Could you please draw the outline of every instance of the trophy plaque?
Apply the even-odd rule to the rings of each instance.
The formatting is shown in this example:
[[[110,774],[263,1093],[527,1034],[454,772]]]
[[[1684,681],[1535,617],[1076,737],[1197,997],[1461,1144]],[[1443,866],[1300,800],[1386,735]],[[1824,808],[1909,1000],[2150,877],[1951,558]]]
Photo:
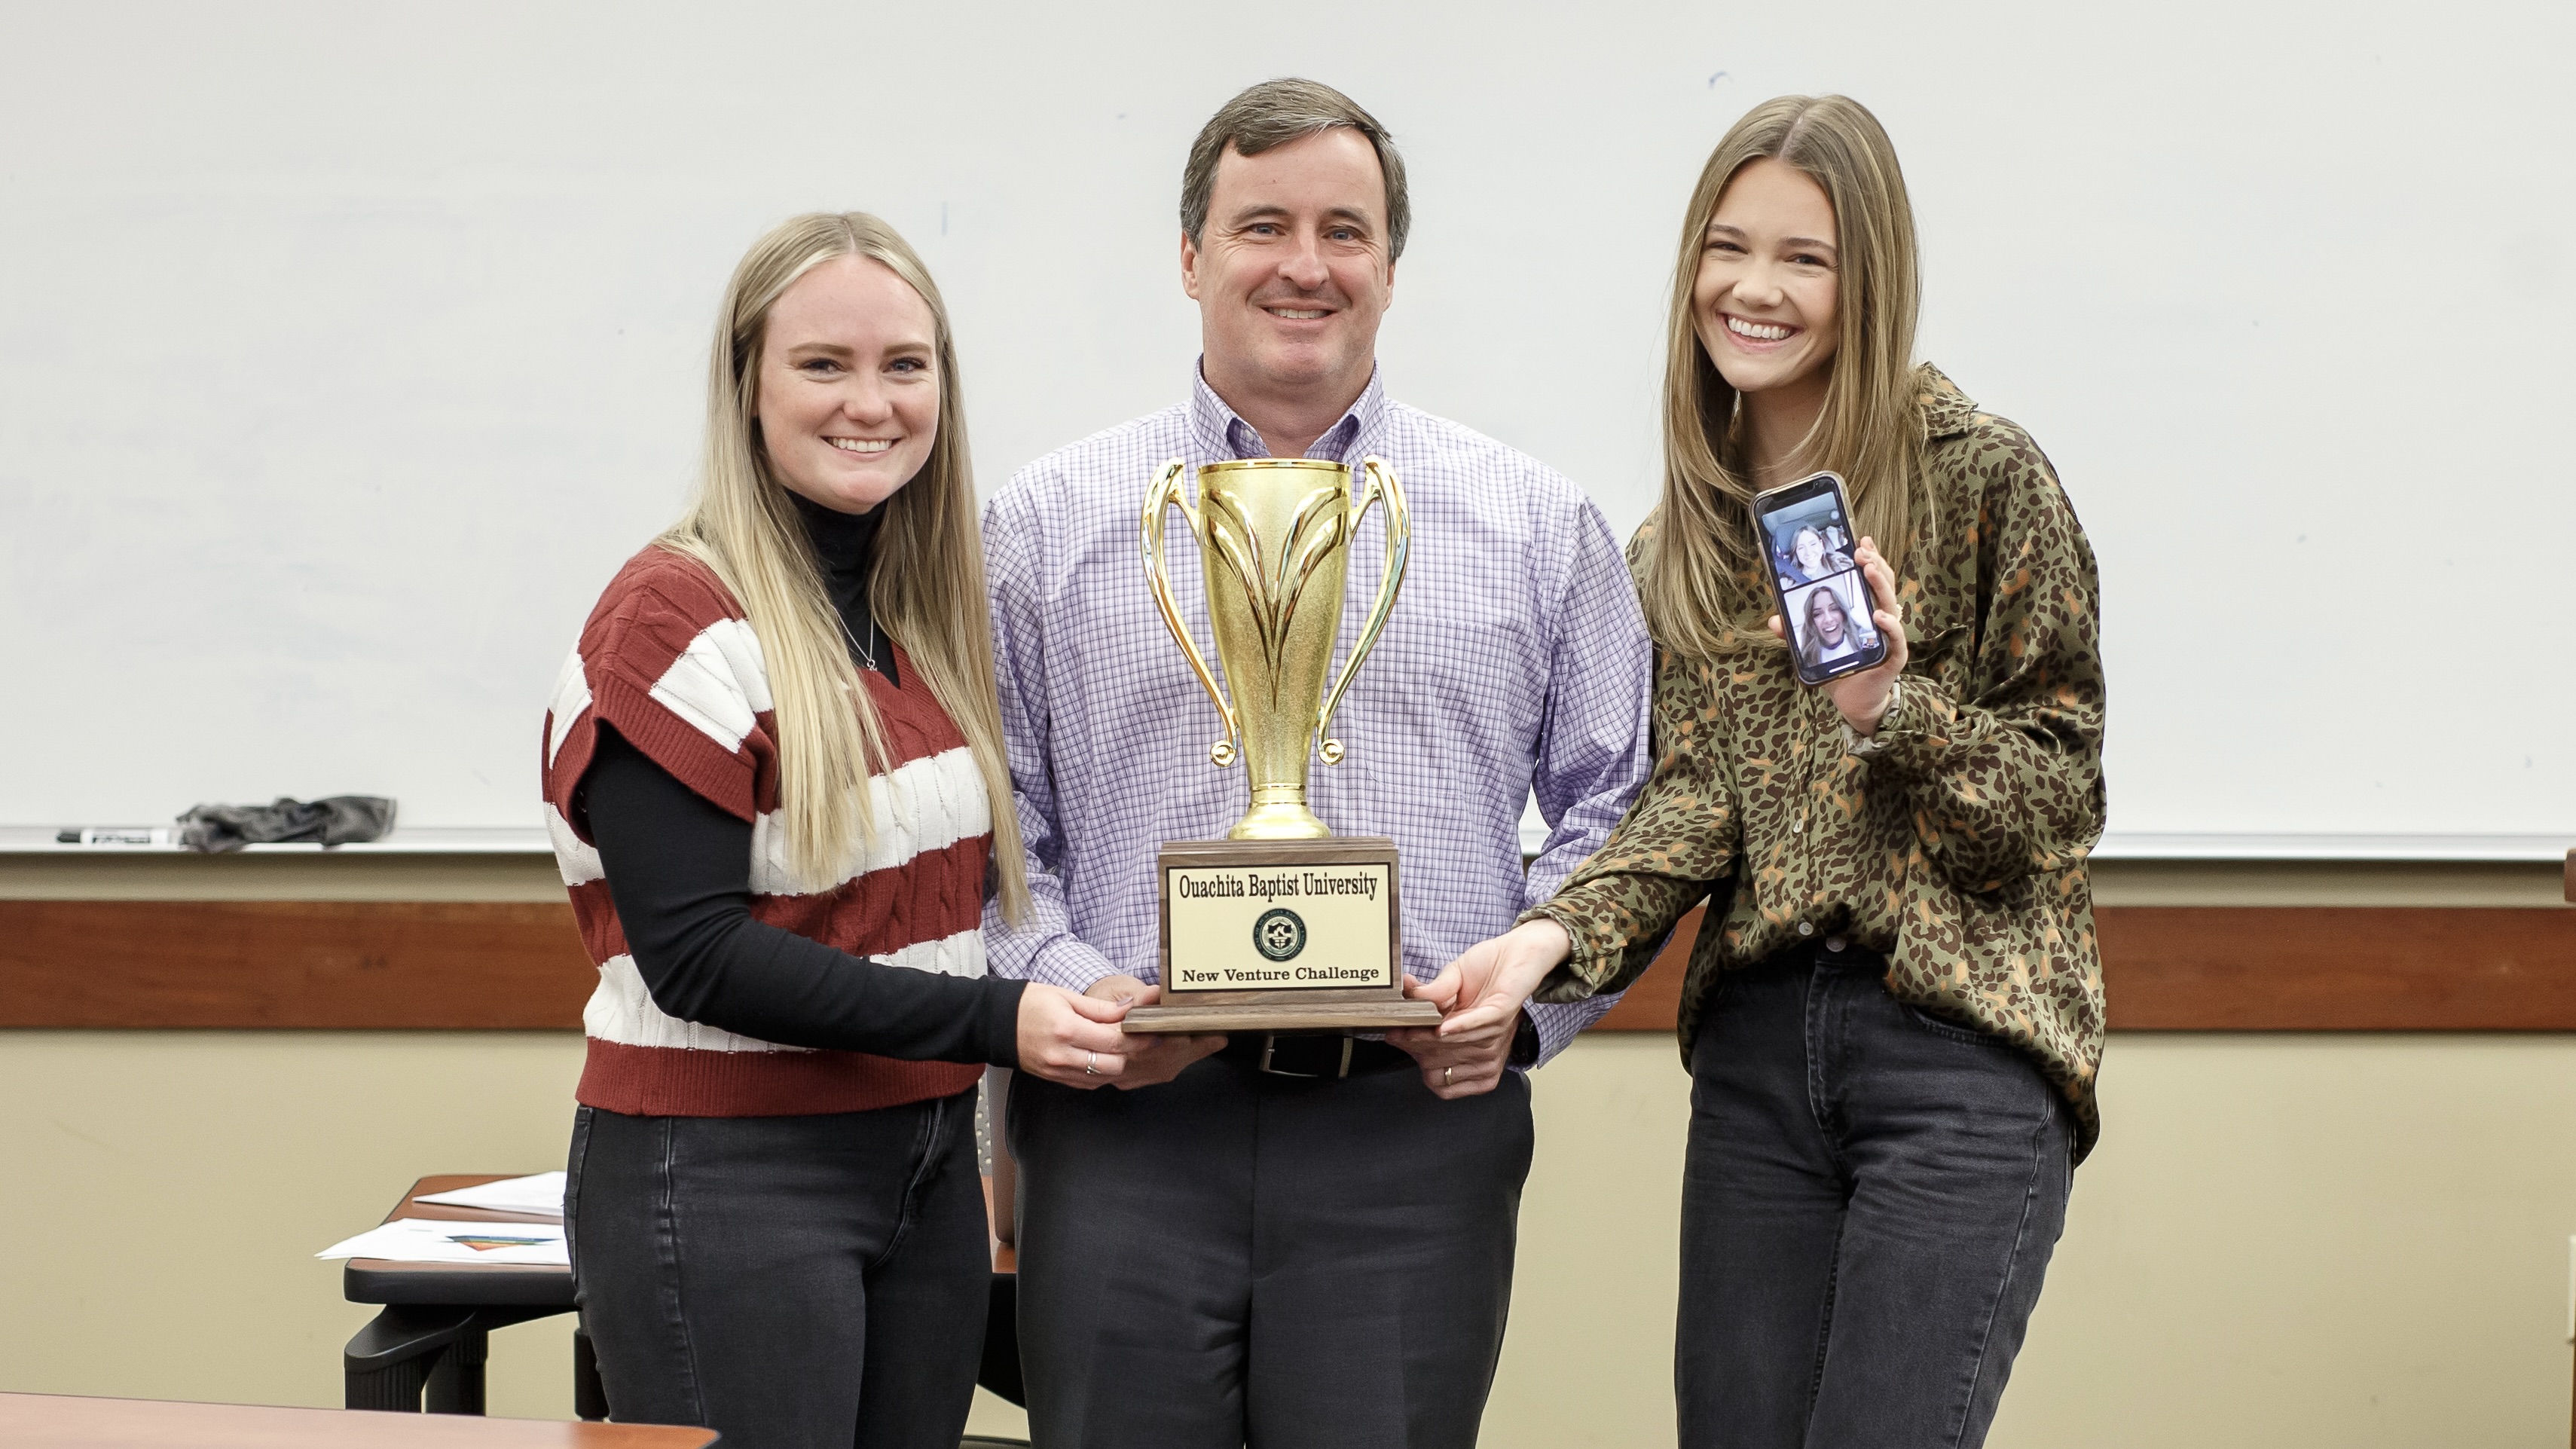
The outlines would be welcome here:
[[[1199,469],[1196,506],[1183,494],[1184,461],[1164,466],[1145,498],[1141,536],[1148,582],[1165,623],[1216,707],[1224,734],[1208,750],[1213,766],[1245,765],[1251,807],[1222,840],[1169,842],[1158,856],[1162,992],[1159,1005],[1132,1010],[1123,1028],[1130,1033],[1353,1030],[1436,1025],[1438,1008],[1403,995],[1397,850],[1389,838],[1334,836],[1306,803],[1310,756],[1337,765],[1346,749],[1328,730],[1337,706],[1384,627],[1401,585],[1409,547],[1409,516],[1398,480],[1382,460],[1369,456],[1358,468],[1317,460],[1257,459],[1212,464]],[[1343,608],[1351,538],[1367,507],[1383,504],[1387,559],[1373,604],[1338,676],[1326,687]],[[1199,547],[1212,634],[1232,703],[1196,647],[1177,607],[1163,558],[1164,520],[1177,507]]]

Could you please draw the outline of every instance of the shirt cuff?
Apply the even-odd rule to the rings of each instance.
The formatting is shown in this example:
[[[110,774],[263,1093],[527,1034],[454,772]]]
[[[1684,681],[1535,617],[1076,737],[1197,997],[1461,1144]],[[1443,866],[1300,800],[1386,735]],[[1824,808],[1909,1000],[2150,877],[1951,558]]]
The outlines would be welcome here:
[[[984,1061],[1016,1071],[1019,1065],[1017,1049],[1017,1018],[1028,983],[1004,978],[986,978],[981,1004]]]
[[[1019,974],[1025,979],[1055,986],[1080,995],[1111,975],[1119,974],[1117,968],[1096,949],[1069,935],[1058,939],[1036,953]]]
[[[1543,919],[1553,921],[1568,934],[1569,957],[1546,975],[1532,997],[1533,1002],[1580,1003],[1593,999],[1590,981],[1600,979],[1599,959],[1603,953],[1600,943],[1591,938],[1571,913],[1559,909],[1554,898],[1523,911],[1515,922],[1515,926]]]
[[[1533,1000],[1524,1007],[1525,1016],[1536,1029],[1539,1050],[1528,1069],[1544,1065],[1567,1047],[1577,1035],[1597,1021],[1617,1002],[1618,993],[1567,1003],[1546,1003]]]
[[[1957,707],[1939,684],[1927,677],[1905,676],[1895,685],[1896,693],[1873,735],[1864,740],[1842,722],[1846,752],[1877,761],[1880,767],[1911,775],[1937,766],[1942,752],[1948,750],[1957,731]]]
[[[1905,682],[1901,677],[1891,683],[1888,703],[1872,735],[1864,737],[1854,730],[1847,719],[1839,721],[1845,752],[1853,756],[1868,757],[1885,752],[1893,742],[1892,732],[1903,727],[1901,714],[1906,695]]]

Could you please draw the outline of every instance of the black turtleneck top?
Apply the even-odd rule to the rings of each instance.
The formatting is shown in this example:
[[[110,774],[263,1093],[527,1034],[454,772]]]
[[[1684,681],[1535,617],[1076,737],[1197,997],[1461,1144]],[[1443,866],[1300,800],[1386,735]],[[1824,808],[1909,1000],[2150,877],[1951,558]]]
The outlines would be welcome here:
[[[814,546],[826,593],[841,618],[854,659],[864,667],[874,667],[900,688],[893,650],[874,621],[867,595],[872,578],[875,543],[885,513],[882,505],[863,514],[847,514],[822,507],[798,494],[789,494]]]
[[[1016,1021],[1025,982],[991,977],[968,979],[900,967],[848,954],[750,916],[751,827],[691,790],[604,724],[582,785],[586,812],[630,951],[656,1007],[674,1017],[784,1045],[865,1052],[899,1059],[1016,1064]],[[873,644],[876,668],[900,689],[892,647],[873,624],[866,596],[882,508],[860,515],[841,514],[794,496],[824,576],[825,586],[863,667]]]

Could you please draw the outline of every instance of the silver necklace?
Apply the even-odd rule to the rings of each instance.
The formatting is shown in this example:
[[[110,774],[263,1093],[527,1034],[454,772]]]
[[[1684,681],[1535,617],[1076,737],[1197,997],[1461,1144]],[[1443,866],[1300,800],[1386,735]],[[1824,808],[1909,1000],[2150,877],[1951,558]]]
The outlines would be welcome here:
[[[860,655],[866,669],[873,671],[879,670],[875,647],[878,637],[878,631],[872,610],[869,617],[870,631],[868,644],[863,647],[847,627],[846,620],[835,607],[832,613],[853,650]]]

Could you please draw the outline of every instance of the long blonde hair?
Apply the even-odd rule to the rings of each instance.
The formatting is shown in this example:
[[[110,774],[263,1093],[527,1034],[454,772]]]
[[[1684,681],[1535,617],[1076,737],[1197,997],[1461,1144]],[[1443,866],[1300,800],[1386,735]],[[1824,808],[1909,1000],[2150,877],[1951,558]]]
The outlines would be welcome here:
[[[996,880],[1006,918],[1021,919],[1029,901],[1000,717],[961,389],[949,316],[927,269],[895,230],[871,214],[853,213],[794,216],[759,239],[739,263],[725,293],[711,355],[701,484],[687,514],[655,542],[707,565],[741,603],[760,645],[777,724],[785,856],[791,871],[817,890],[836,881],[857,844],[873,844],[877,828],[868,785],[892,766],[881,719],[858,674],[807,533],[758,436],[758,383],[767,323],[777,298],[814,266],[842,257],[863,257],[885,265],[921,296],[933,316],[940,399],[936,439],[922,471],[887,499],[876,543],[868,607],[967,740],[989,796]]]
[[[1692,298],[1708,227],[1726,185],[1752,160],[1775,158],[1814,179],[1831,202],[1838,232],[1838,342],[1818,423],[1791,457],[1799,471],[1831,468],[1847,479],[1858,532],[1873,537],[1893,568],[1901,571],[1915,536],[1923,438],[1912,357],[1919,293],[1915,232],[1904,180],[1892,145],[1874,115],[1850,98],[1789,96],[1759,104],[1724,135],[1704,166],[1685,217],[1670,306],[1663,414],[1665,482],[1639,566],[1643,612],[1658,646],[1699,658],[1778,642],[1759,622],[1770,607],[1763,548],[1755,536],[1749,504],[1757,489],[1740,448],[1738,395],[1711,362],[1698,336]]]

